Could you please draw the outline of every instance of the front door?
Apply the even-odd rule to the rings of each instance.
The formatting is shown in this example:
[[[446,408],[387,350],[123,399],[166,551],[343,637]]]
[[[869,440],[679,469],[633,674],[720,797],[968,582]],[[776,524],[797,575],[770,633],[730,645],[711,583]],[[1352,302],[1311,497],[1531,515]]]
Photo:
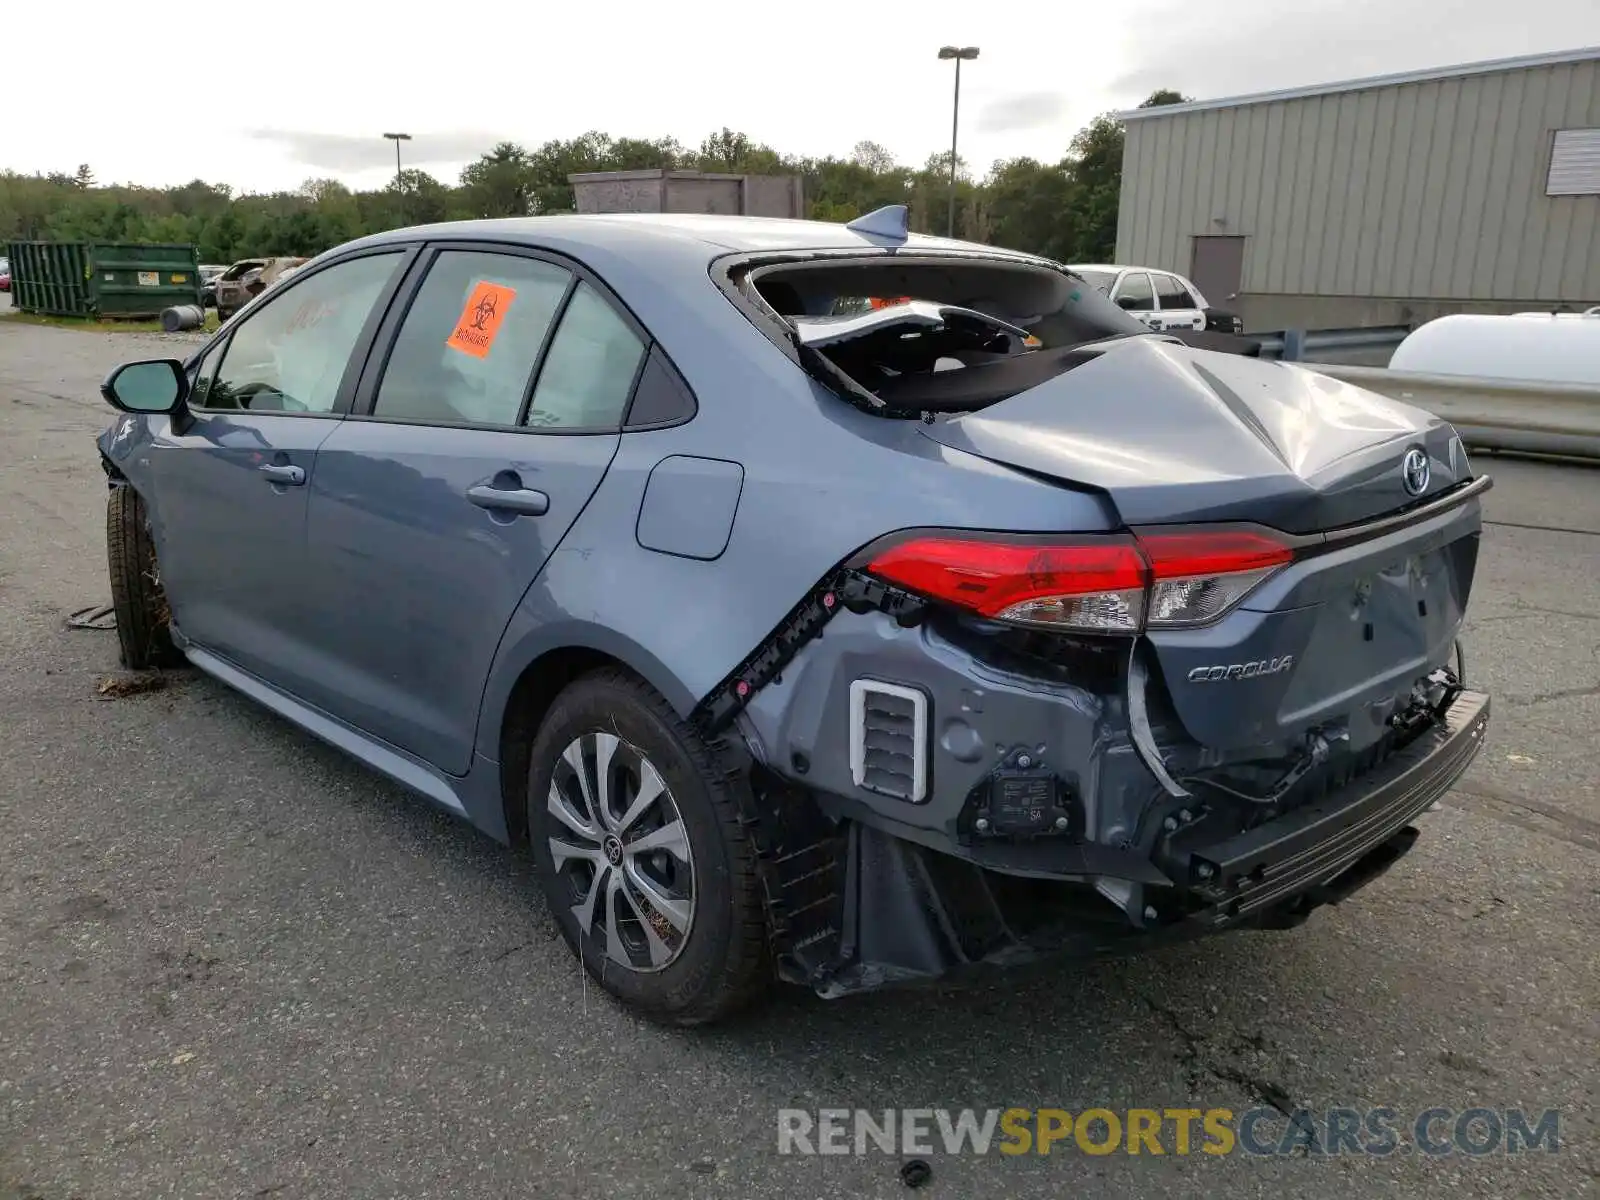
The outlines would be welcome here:
[[[1197,300],[1177,277],[1165,272],[1151,272],[1163,329],[1168,330],[1181,329],[1204,330],[1205,318]]]
[[[338,425],[347,368],[364,327],[406,255],[399,250],[336,263],[289,285],[242,321],[198,363],[187,417],[174,420],[152,446],[151,463],[158,556],[175,626],[187,639],[292,692],[305,677],[304,542],[308,490],[315,473],[316,450]]]
[[[597,288],[560,263],[535,255],[462,246],[439,249],[396,333],[386,364],[375,362],[358,391],[354,413],[321,447],[309,503],[309,570],[325,619],[316,630],[324,668],[312,701],[344,720],[448,773],[463,774],[470,764],[483,688],[503,631],[537,574],[601,482],[619,443],[620,425],[647,342]]]

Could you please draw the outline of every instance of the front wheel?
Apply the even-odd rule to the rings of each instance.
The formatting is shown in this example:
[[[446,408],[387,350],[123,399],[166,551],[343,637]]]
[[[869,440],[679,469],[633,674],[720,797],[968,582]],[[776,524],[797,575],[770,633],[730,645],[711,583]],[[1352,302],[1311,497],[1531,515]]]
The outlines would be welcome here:
[[[562,934],[598,985],[647,1015],[682,1025],[702,1024],[722,1018],[753,999],[771,979],[765,916],[756,869],[756,851],[740,821],[735,799],[704,740],[646,685],[621,672],[607,671],[585,677],[568,686],[554,702],[532,746],[528,795],[528,824],[537,877]]]
[[[176,664],[181,658],[172,641],[169,629],[170,613],[160,581],[153,541],[143,500],[130,485],[112,487],[107,503],[106,524],[108,572],[122,664],[133,671]]]

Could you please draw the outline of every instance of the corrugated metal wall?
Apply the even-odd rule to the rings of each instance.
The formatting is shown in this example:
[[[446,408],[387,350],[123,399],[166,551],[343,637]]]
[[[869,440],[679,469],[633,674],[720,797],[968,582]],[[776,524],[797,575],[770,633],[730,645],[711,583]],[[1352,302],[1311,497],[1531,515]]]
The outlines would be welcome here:
[[[1591,60],[1133,120],[1128,122],[1117,246],[1117,261],[1188,271],[1196,235],[1246,235],[1242,293],[1481,300],[1600,301],[1600,196],[1545,196],[1554,130],[1600,126],[1600,61]]]

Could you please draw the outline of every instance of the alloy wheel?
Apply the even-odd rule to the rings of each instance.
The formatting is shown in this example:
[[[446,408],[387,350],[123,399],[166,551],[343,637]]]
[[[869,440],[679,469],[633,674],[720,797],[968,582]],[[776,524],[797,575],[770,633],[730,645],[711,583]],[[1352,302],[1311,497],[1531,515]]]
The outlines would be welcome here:
[[[693,855],[679,808],[659,772],[641,750],[611,733],[596,731],[582,734],[565,747],[552,775],[546,806],[558,824],[548,842],[554,873],[564,882],[578,926],[619,965],[638,972],[660,971],[679,958],[693,924],[695,900]]]

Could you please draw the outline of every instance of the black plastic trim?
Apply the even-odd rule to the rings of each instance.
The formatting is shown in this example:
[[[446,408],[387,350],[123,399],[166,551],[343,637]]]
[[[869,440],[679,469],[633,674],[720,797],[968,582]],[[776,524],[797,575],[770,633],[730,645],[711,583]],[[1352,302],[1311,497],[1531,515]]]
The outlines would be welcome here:
[[[1320,801],[1242,833],[1209,843],[1195,840],[1204,830],[1203,822],[1173,837],[1159,855],[1168,862],[1186,863],[1191,897],[1208,907],[1193,919],[1219,927],[1282,903],[1341,874],[1404,829],[1454,785],[1481,749],[1491,709],[1488,695],[1463,690],[1441,712],[1434,728],[1427,730],[1374,771]]]

